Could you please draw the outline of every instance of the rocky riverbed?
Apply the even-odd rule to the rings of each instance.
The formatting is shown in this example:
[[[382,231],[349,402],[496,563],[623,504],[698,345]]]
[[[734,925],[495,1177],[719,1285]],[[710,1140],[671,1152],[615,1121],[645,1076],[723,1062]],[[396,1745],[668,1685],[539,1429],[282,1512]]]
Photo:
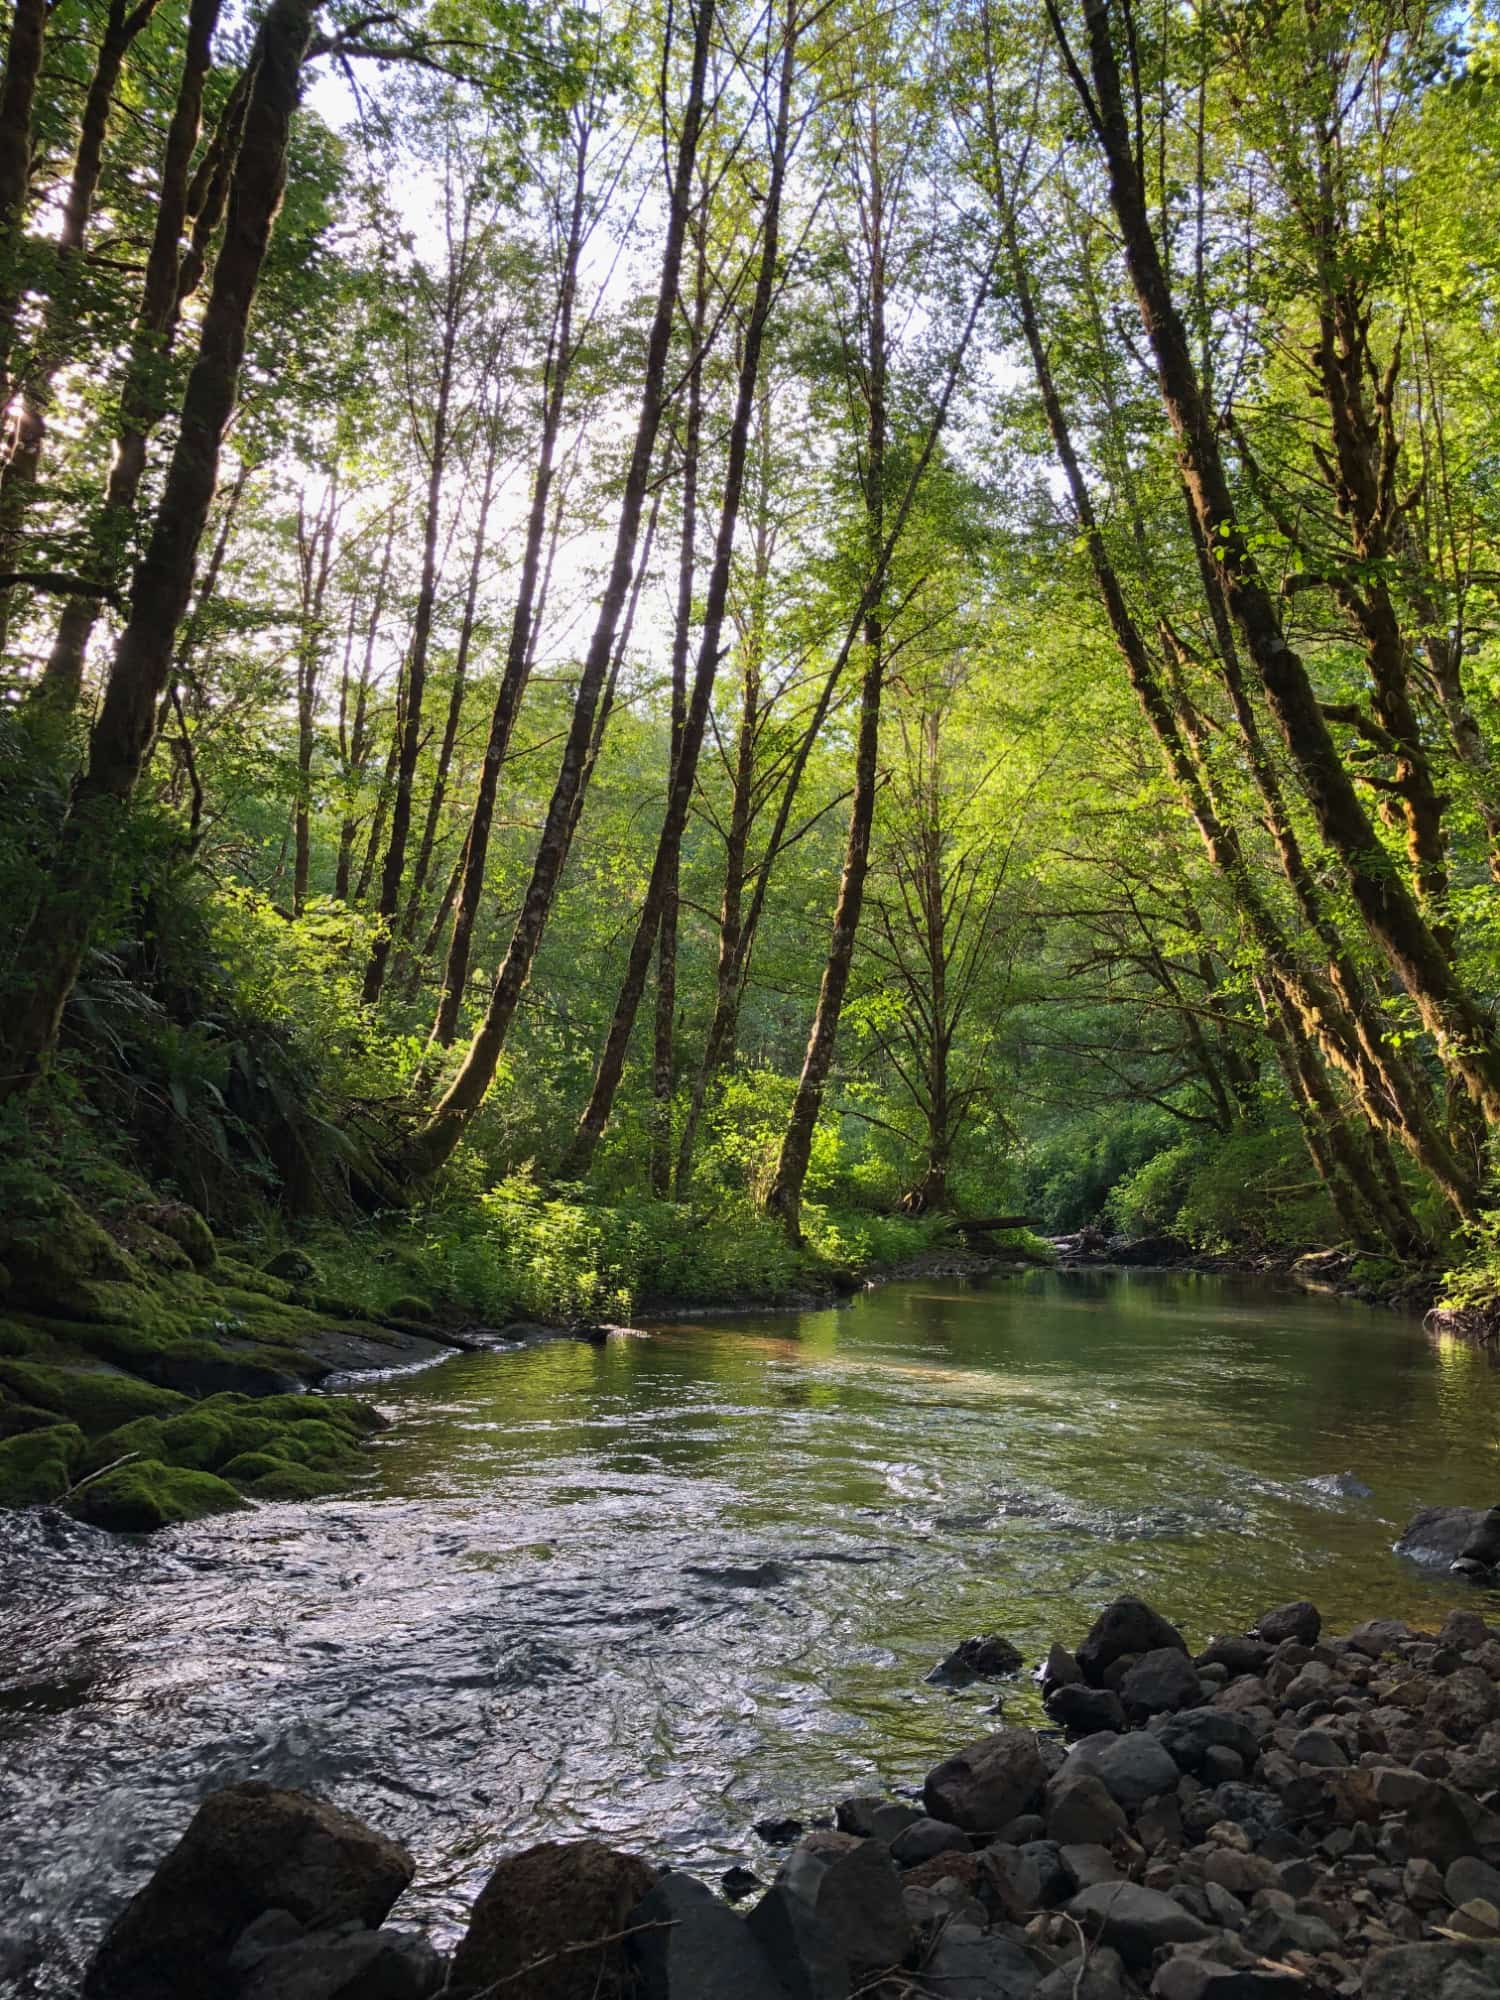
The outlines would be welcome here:
[[[499,1861],[450,1960],[388,1918],[414,1871],[403,1847],[345,1813],[302,1794],[244,1783],[206,1797],[178,1845],[110,1929],[86,1977],[85,2000],[496,2000],[1132,2000],[1476,2000],[1500,1992],[1500,1639],[1478,1610],[1454,1609],[1436,1634],[1377,1618],[1334,1637],[1310,1602],[1285,1605],[1192,1656],[1178,1628],[1139,1599],[1121,1598],[1104,1611],[1074,1652],[1055,1644],[1038,1670],[1051,1729],[998,1728],[936,1765],[916,1799],[844,1798],[822,1826],[762,1823],[756,1831],[785,1850],[772,1882],[732,1869],[720,1895],[700,1881],[590,1840],[539,1845]],[[966,1645],[955,1669],[1003,1676],[1016,1660],[998,1635]]]

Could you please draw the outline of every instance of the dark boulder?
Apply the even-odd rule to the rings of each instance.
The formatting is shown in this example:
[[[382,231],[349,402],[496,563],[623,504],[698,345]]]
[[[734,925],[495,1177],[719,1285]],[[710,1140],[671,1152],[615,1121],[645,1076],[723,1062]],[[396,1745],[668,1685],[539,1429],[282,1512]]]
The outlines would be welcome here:
[[[1115,1601],[1100,1614],[1076,1654],[1077,1663],[1086,1681],[1095,1686],[1106,1685],[1107,1670],[1121,1660],[1167,1648],[1184,1653],[1188,1650],[1180,1632],[1151,1607],[1140,1600],[1127,1597]]]
[[[1033,1733],[1019,1729],[999,1730],[950,1757],[928,1774],[924,1787],[924,1803],[930,1817],[959,1827],[966,1832],[994,1833],[1031,1808],[1042,1795],[1047,1773]]]
[[[1166,1647],[1143,1654],[1126,1673],[1120,1683],[1119,1693],[1127,1715],[1137,1720],[1202,1704],[1203,1692],[1198,1673],[1184,1651]]]
[[[1159,1949],[1172,1944],[1202,1942],[1214,1935],[1213,1931],[1169,1895],[1126,1881],[1099,1884],[1078,1892],[1066,1906],[1066,1913],[1078,1923],[1088,1937],[1096,1939],[1117,1951],[1128,1966],[1147,1966]]]
[[[427,2000],[442,1988],[447,1971],[443,1959],[424,1937],[396,1931],[343,1927],[337,1931],[305,1933],[256,1954],[234,1989],[234,2000]],[[237,1948],[234,1957],[242,1964],[247,1954]]]
[[[1438,1507],[1421,1510],[1408,1522],[1395,1546],[1396,1553],[1425,1566],[1447,1567],[1464,1558],[1465,1550],[1475,1544],[1492,1511],[1478,1508]]]
[[[635,1976],[619,1934],[625,1929],[632,1910],[653,1885],[657,1872],[638,1857],[622,1854],[595,1840],[541,1844],[500,1861],[478,1898],[452,1964],[449,1991],[458,1996],[502,1985],[507,2000],[625,2000]]]
[[[1080,1737],[1104,1731],[1122,1731],[1126,1725],[1125,1709],[1119,1696],[1109,1689],[1091,1688],[1079,1683],[1061,1685],[1044,1695],[1044,1704],[1050,1717],[1071,1736]]]
[[[959,1687],[968,1685],[976,1680],[1000,1678],[1018,1672],[1023,1663],[1021,1653],[1001,1635],[973,1636],[963,1640],[925,1677],[929,1684]]]
[[[906,1957],[915,1936],[902,1896],[901,1878],[882,1843],[829,1831],[814,1831],[786,1859],[770,1891],[750,1915],[748,1925],[771,1967],[793,2000],[820,2000],[862,1985]]]
[[[785,1990],[749,1927],[697,1880],[674,1870],[662,1875],[630,1913],[626,1927],[635,1933],[628,1942],[636,1972],[638,2000],[700,2000],[711,1994],[718,2000],[785,2000]]]
[[[1255,1636],[1273,1647],[1291,1639],[1310,1646],[1317,1642],[1322,1626],[1321,1613],[1310,1601],[1303,1600],[1283,1605],[1263,1616],[1255,1627]]]
[[[303,1794],[252,1781],[216,1792],[204,1800],[181,1839],[111,1926],[88,1969],[83,1990],[87,2000],[222,2000],[228,1951],[246,1928],[266,1911],[281,1910],[301,1924],[328,1928],[350,1921],[376,1928],[413,1875],[413,1860],[404,1848],[332,1806]]]

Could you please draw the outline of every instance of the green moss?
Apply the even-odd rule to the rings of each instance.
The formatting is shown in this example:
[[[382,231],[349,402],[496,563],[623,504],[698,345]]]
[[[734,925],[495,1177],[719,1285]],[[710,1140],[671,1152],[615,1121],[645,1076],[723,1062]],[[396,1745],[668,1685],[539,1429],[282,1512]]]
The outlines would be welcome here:
[[[69,1418],[90,1434],[108,1430],[141,1415],[159,1414],[188,1407],[186,1398],[131,1376],[104,1370],[75,1370],[0,1360],[0,1384],[19,1397]]]
[[[217,1252],[214,1236],[205,1218],[195,1209],[184,1203],[165,1203],[151,1210],[147,1218],[151,1226],[177,1244],[196,1269],[210,1270],[216,1262]]]
[[[225,1474],[246,1487],[257,1500],[301,1501],[327,1497],[342,1490],[348,1482],[342,1473],[316,1469],[309,1465],[287,1462],[268,1453],[246,1453],[224,1468]]]
[[[413,1295],[404,1295],[391,1301],[386,1310],[386,1315],[391,1318],[424,1322],[432,1319],[434,1309],[429,1300]]]
[[[127,1457],[163,1459],[168,1455],[163,1436],[164,1425],[160,1417],[141,1417],[112,1430],[93,1441],[87,1450],[83,1463],[84,1473],[92,1473]]]
[[[83,1433],[72,1424],[55,1424],[43,1429],[32,1430],[0,1441],[0,1507],[19,1507],[59,1500],[72,1484],[73,1468],[84,1447]]]
[[[167,1465],[155,1459],[137,1459],[84,1485],[71,1502],[71,1512],[95,1526],[118,1532],[145,1532],[184,1521],[243,1508],[247,1503],[234,1486],[210,1473]]]
[[[318,1270],[316,1264],[305,1252],[292,1248],[278,1253],[266,1261],[264,1268],[267,1275],[295,1285],[301,1285],[318,1281]]]
[[[29,1404],[0,1392],[0,1438],[57,1425],[58,1412]]]

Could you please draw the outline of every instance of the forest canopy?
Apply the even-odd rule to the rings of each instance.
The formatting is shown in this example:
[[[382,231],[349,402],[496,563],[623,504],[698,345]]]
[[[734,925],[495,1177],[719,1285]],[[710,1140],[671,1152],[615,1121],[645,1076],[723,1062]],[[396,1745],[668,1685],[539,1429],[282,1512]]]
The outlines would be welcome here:
[[[669,1242],[679,1291],[804,1239],[856,1262],[905,1218],[1007,1216],[1245,1252],[1338,1243],[1397,1267],[1463,1264],[1483,1291],[1497,1234],[1491,1138],[1500,1120],[1500,398],[1496,354],[1500,47],[1492,14],[1377,0],[1043,0],[707,0],[656,8],[454,0],[362,12],[345,0],[11,0],[0,101],[0,1129],[11,1174],[47,1172],[106,1210],[130,1175],[236,1233],[401,1214],[459,1270],[469,1241],[551,1231],[549,1257],[639,1271]]]

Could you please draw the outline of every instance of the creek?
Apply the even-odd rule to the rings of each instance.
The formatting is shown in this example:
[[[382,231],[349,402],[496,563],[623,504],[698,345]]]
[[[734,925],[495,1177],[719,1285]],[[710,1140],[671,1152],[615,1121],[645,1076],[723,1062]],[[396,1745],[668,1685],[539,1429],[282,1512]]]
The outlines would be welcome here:
[[[952,1691],[924,1677],[961,1636],[998,1631],[1036,1659],[1054,1636],[1072,1644],[1112,1596],[1141,1594],[1182,1624],[1194,1643],[1290,1597],[1311,1596],[1334,1628],[1379,1613],[1433,1626],[1468,1587],[1399,1562],[1390,1544],[1418,1505],[1495,1499],[1500,1377],[1483,1354],[1382,1309],[1214,1276],[1098,1272],[891,1285],[836,1310],[684,1319],[607,1339],[461,1356],[427,1372],[364,1385],[391,1417],[359,1490],[316,1506],[274,1506],[138,1540],[111,1538],[51,1513],[0,1516],[0,1993],[65,1995],[102,1926],[178,1835],[203,1791],[249,1776],[318,1791],[409,1842],[418,1881],[393,1915],[450,1942],[498,1853],[544,1838],[591,1834],[713,1877],[733,1861],[775,1867],[749,1829],[760,1816],[824,1811],[838,1795],[917,1782],[929,1764],[988,1727],[997,1690],[1010,1720],[1042,1719],[1030,1683]]]

